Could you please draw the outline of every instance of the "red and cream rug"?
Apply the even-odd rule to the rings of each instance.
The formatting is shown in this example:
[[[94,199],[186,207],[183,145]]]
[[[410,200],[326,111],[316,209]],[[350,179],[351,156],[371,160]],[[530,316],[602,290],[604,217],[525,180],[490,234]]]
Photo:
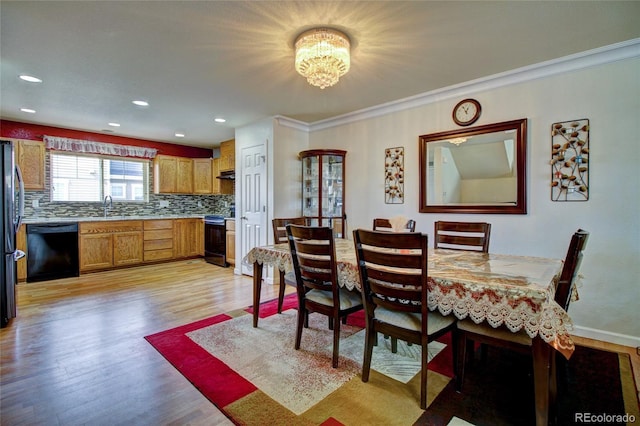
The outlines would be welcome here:
[[[419,406],[420,349],[398,341],[398,353],[392,355],[389,341],[381,337],[374,351],[370,381],[364,384],[360,379],[364,340],[363,320],[361,315],[354,315],[341,329],[339,368],[331,368],[332,336],[326,317],[315,314],[310,315],[309,328],[303,331],[301,349],[296,351],[294,345],[296,322],[295,295],[289,295],[285,303],[285,311],[281,314],[275,313],[275,301],[262,304],[259,328],[253,328],[251,309],[235,311],[145,337],[149,342],[211,401],[237,424],[332,424],[355,425],[367,424],[404,425],[414,423],[423,413]],[[450,350],[445,343],[433,342],[429,348],[429,403],[445,388],[452,375]]]

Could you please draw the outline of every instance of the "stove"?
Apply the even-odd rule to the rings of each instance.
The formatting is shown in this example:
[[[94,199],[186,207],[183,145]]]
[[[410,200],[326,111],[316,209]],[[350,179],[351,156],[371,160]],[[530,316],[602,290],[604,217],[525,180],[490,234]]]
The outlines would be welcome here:
[[[226,261],[226,235],[225,220],[223,216],[215,215],[205,215],[204,220],[204,225],[205,233],[204,237],[205,249],[205,261],[220,266],[226,267],[229,265]]]

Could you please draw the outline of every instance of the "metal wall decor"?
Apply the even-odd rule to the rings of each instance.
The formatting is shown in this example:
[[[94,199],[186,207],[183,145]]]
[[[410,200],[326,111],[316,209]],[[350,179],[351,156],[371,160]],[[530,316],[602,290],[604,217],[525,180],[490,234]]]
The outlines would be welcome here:
[[[551,201],[585,201],[589,199],[589,119],[581,119],[565,122],[554,123],[551,127],[552,144],[551,159]]]
[[[404,147],[386,148],[385,151],[385,204],[404,204]]]

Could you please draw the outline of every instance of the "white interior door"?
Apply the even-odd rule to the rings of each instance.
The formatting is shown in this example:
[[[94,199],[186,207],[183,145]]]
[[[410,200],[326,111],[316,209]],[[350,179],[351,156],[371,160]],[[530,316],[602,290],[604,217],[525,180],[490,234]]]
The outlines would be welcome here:
[[[267,176],[265,151],[267,147],[263,144],[241,149],[242,172],[241,183],[241,207],[240,223],[242,228],[241,235],[241,260],[253,247],[267,244]],[[242,264],[242,274],[252,275],[252,266]]]

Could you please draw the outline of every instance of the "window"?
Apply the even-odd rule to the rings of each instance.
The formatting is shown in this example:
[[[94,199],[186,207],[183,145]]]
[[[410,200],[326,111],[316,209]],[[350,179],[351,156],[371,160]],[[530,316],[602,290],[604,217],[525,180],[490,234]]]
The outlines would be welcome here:
[[[148,190],[149,162],[145,160],[125,159],[115,159],[107,157],[79,155],[66,153],[57,153],[51,152],[50,158],[51,168],[51,195],[52,201],[71,201],[100,202],[109,194],[114,200],[123,201],[148,201]]]

